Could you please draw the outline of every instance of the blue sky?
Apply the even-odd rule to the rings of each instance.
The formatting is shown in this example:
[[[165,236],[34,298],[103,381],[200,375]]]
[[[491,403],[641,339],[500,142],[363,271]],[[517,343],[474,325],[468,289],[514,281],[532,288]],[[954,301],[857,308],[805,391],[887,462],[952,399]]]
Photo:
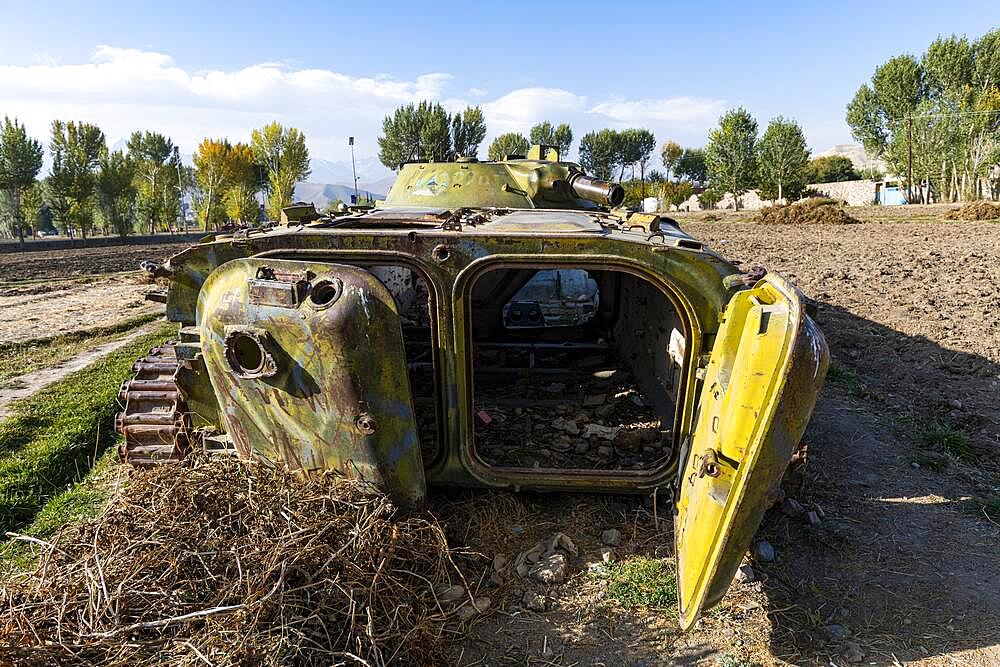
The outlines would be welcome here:
[[[844,106],[879,63],[900,52],[920,53],[936,35],[956,33],[974,37],[1000,25],[1000,2],[912,1],[903,6],[865,2],[686,2],[410,3],[394,2],[226,3],[201,0],[154,3],[116,2],[86,4],[71,2],[8,3],[0,29],[0,114],[16,114],[40,137],[53,117],[76,117],[100,123],[113,142],[134,127],[152,127],[169,133],[188,151],[204,136],[227,136],[236,141],[270,117],[302,127],[316,156],[340,161],[347,156],[345,136],[356,134],[360,156],[374,155],[381,118],[399,104],[427,96],[454,107],[478,103],[485,108],[492,135],[509,130],[526,131],[534,120],[570,121],[578,137],[593,127],[641,125],[653,128],[659,141],[671,138],[690,145],[701,144],[722,110],[744,105],[762,125],[778,113],[801,122],[813,151],[852,141],[844,119]]]

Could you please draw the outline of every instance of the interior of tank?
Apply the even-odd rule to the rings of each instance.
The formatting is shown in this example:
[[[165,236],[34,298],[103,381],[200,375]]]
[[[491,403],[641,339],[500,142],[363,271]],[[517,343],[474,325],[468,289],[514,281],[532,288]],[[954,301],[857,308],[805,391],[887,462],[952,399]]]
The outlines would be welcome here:
[[[473,285],[470,303],[470,356],[473,366],[472,404],[475,452],[485,464],[496,467],[558,470],[651,471],[671,460],[674,446],[673,426],[685,347],[684,327],[672,303],[663,292],[639,276],[620,271],[573,268],[500,268],[481,275]],[[394,296],[401,319],[411,389],[425,466],[431,464],[438,452],[437,405],[434,366],[433,296],[420,273],[402,265],[367,266]]]
[[[672,431],[685,348],[684,328],[675,308],[663,292],[638,276],[611,269],[500,268],[480,276],[472,290],[471,319],[475,451],[486,464],[496,467],[565,470],[644,471],[656,469],[671,459],[674,444]]]

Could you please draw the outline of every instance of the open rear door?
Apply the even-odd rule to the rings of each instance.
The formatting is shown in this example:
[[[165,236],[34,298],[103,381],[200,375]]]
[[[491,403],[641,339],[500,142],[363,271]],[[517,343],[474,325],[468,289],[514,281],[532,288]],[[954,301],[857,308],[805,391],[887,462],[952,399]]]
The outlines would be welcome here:
[[[802,293],[780,276],[771,273],[752,288],[737,293],[729,303],[704,376],[697,419],[680,472],[678,510],[675,527],[680,623],[685,630],[695,623],[702,611],[718,602],[728,588],[808,422],[828,365],[828,352],[824,338],[804,309]]]

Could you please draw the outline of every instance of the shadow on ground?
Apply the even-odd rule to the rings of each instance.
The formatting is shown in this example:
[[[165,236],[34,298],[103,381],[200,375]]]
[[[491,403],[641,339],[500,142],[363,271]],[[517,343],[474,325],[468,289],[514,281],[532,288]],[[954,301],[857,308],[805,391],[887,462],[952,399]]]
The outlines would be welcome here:
[[[472,625],[455,659],[463,665],[542,664],[658,665],[663,664],[847,664],[847,655],[878,665],[909,660],[939,665],[960,652],[966,664],[1000,664],[1000,589],[993,583],[1000,568],[1000,526],[967,510],[968,497],[997,492],[997,477],[968,461],[962,461],[924,441],[926,424],[948,423],[955,432],[964,432],[975,451],[1000,453],[995,444],[998,432],[976,393],[988,390],[1000,375],[1000,366],[988,359],[943,348],[924,337],[908,336],[824,303],[819,319],[840,370],[827,383],[804,439],[809,445],[809,462],[786,476],[785,493],[824,517],[816,527],[775,507],[767,513],[758,535],[774,544],[778,557],[771,563],[753,563],[758,581],[734,584],[726,598],[689,633],[678,632],[675,609],[625,610],[605,601],[601,586],[586,570],[600,559],[600,531],[614,525],[625,535],[618,556],[673,556],[671,521],[662,505],[658,532],[647,503],[637,498],[491,493],[458,494],[442,504],[454,541],[483,554],[476,566],[484,574],[473,586],[492,599],[494,614]],[[581,550],[568,583],[547,589],[550,609],[540,614],[520,608],[520,596],[529,584],[515,577],[498,585],[490,582],[492,557],[500,552],[509,555],[558,530],[571,536]],[[961,401],[961,411],[951,406],[950,399]]]
[[[836,363],[847,369],[830,377],[805,437],[811,455],[807,467],[790,475],[785,490],[806,504],[817,503],[826,518],[816,527],[776,510],[769,512],[760,532],[778,548],[778,562],[759,566],[772,622],[771,653],[792,662],[841,658],[847,642],[855,642],[876,664],[918,660],[940,663],[946,655],[967,651],[970,664],[1000,663],[1000,589],[992,582],[1000,568],[1000,527],[976,511],[967,499],[998,492],[996,421],[985,403],[1000,377],[1000,365],[979,356],[946,349],[924,337],[907,335],[825,304],[819,315]],[[928,428],[943,425],[959,442],[965,437],[964,462],[947,451],[949,445],[927,437]]]

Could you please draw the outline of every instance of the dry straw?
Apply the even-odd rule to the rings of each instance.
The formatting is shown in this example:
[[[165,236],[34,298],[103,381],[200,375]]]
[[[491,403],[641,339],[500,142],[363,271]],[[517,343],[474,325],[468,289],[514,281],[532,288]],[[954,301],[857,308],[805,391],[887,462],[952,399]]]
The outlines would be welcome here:
[[[757,212],[756,221],[761,224],[859,224],[861,221],[847,213],[842,202],[822,197],[812,197],[794,203],[790,205],[779,205],[764,208]]]
[[[98,519],[66,529],[41,546],[36,569],[7,581],[0,593],[0,664],[212,664],[332,665],[438,664],[445,661],[446,614],[434,592],[461,580],[440,525],[427,515],[401,516],[388,500],[332,476],[308,480],[262,465],[215,459],[128,473],[129,480]]]
[[[981,221],[984,220],[993,220],[1000,219],[1000,206],[985,201],[969,202],[960,208],[948,211],[944,216],[945,219],[952,220]]]

